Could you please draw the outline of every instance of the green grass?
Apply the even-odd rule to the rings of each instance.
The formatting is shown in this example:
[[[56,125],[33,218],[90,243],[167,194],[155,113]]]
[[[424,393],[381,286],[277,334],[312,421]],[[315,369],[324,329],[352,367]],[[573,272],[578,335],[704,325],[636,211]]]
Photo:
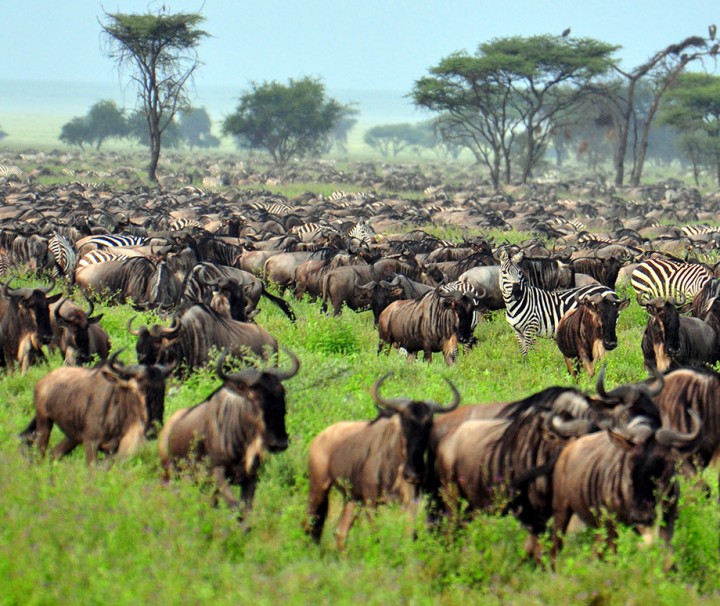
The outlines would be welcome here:
[[[368,389],[387,370],[393,371],[382,393],[447,402],[452,398],[444,378],[452,379],[466,403],[517,399],[553,384],[570,384],[562,358],[553,341],[540,340],[525,361],[502,313],[477,327],[478,345],[449,369],[437,354],[431,364],[407,362],[399,353],[376,356],[377,334],[370,314],[345,311],[339,319],[322,316],[316,304],[293,302],[299,320],[293,327],[275,306],[263,305],[257,320],[302,360],[299,375],[286,382],[290,447],[282,453],[265,458],[249,534],[241,533],[233,514],[224,507],[210,507],[211,483],[182,476],[163,486],[153,442],[135,458],[87,469],[82,448],[60,462],[25,460],[15,437],[32,415],[32,385],[60,362],[58,356],[24,376],[0,376],[0,527],[0,603],[5,604],[188,604],[206,603],[437,604],[716,604],[720,598],[720,575],[716,471],[710,470],[704,475],[715,491],[711,501],[691,482],[683,481],[683,500],[674,543],[677,571],[663,573],[664,550],[659,546],[639,547],[636,535],[624,529],[617,554],[598,560],[593,554],[593,532],[586,530],[569,537],[554,574],[523,560],[522,547],[526,534],[514,518],[480,515],[463,531],[449,536],[429,534],[422,522],[422,511],[415,520],[397,506],[382,507],[369,519],[362,515],[351,531],[345,553],[336,552],[332,532],[341,506],[337,494],[331,498],[331,509],[321,546],[311,545],[302,529],[307,491],[307,447],[316,434],[335,421],[373,418],[374,408]],[[645,377],[639,345],[645,314],[634,302],[619,316],[619,348],[607,355],[607,387]],[[165,415],[201,401],[220,384],[210,369],[200,370],[184,381],[169,381]],[[129,363],[134,359],[134,339],[124,329],[133,312],[129,307],[98,307],[115,348],[128,348],[122,359]],[[135,320],[134,326],[158,320],[146,313]],[[593,393],[593,382],[582,376],[578,386]],[[54,429],[51,445],[61,438]]]

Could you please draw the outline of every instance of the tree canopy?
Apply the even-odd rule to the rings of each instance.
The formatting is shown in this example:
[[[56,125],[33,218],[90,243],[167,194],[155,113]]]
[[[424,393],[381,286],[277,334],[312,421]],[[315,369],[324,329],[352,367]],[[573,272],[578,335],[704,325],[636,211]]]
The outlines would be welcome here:
[[[129,135],[128,124],[124,114],[124,110],[120,109],[113,100],[100,100],[93,105],[85,116],[75,117],[69,122],[63,125],[59,139],[69,145],[76,145],[83,149],[85,144],[94,145],[96,150],[99,150],[104,141],[109,138],[121,138]]]
[[[520,159],[520,179],[525,182],[548,145],[554,124],[584,96],[588,94],[594,81],[609,71],[613,63],[612,55],[618,47],[591,39],[544,35],[525,38],[519,36],[496,39],[480,45],[475,55],[457,52],[441,60],[439,64],[429,69],[430,75],[416,81],[410,96],[416,105],[441,114],[437,129],[441,134],[463,144],[481,161],[489,167],[493,183],[497,187],[501,181],[510,182],[512,171],[512,153],[520,134],[524,134]]]
[[[195,147],[204,148],[210,148],[219,147],[220,143],[219,139],[211,133],[211,120],[207,110],[203,107],[198,108],[194,107],[189,107],[180,111],[178,128],[180,137],[187,143],[191,150]]]
[[[125,67],[130,68],[130,78],[137,86],[139,103],[147,122],[150,162],[148,168],[148,179],[157,182],[156,172],[161,150],[162,136],[179,110],[188,106],[187,85],[199,63],[196,47],[209,34],[198,27],[206,19],[198,13],[154,14],[141,14],[105,13],[106,22],[100,24],[107,44],[107,55],[116,62],[119,69]]]
[[[292,157],[300,158],[319,154],[330,133],[340,118],[347,113],[347,109],[333,99],[327,97],[324,86],[319,80],[309,77],[290,79],[287,85],[276,81],[251,84],[251,90],[240,97],[236,111],[225,118],[222,128],[223,133],[235,137],[240,147],[268,151],[276,165],[285,166]]]

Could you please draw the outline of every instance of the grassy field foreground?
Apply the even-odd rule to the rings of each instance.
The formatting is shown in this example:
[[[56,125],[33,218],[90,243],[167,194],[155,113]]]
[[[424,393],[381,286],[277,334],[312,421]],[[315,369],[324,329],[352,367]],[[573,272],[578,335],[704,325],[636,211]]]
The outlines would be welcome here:
[[[268,457],[262,470],[250,532],[243,534],[230,510],[210,507],[212,487],[207,478],[178,477],[165,487],[161,482],[155,442],[131,460],[87,468],[82,447],[62,462],[28,460],[21,455],[16,437],[32,416],[32,385],[60,362],[58,356],[22,377],[15,374],[0,377],[0,604],[311,604],[716,604],[720,602],[719,528],[716,468],[704,474],[715,492],[710,500],[692,482],[683,481],[682,504],[674,541],[676,570],[663,573],[664,550],[660,545],[640,546],[637,535],[623,530],[618,553],[595,558],[592,531],[583,530],[569,537],[555,573],[523,560],[522,546],[526,533],[513,518],[480,515],[461,533],[432,535],[424,527],[421,513],[416,521],[397,507],[383,507],[370,517],[361,516],[351,531],[346,552],[337,553],[332,535],[341,503],[335,494],[321,547],[311,544],[303,532],[307,486],[307,448],[314,435],[335,421],[372,418],[375,410],[367,389],[387,370],[394,372],[383,388],[383,395],[428,398],[449,403],[451,395],[443,377],[449,378],[460,389],[464,403],[518,399],[553,384],[570,384],[560,352],[552,341],[540,341],[525,361],[502,314],[478,327],[479,344],[449,369],[437,354],[432,364],[409,364],[398,354],[376,356],[377,333],[370,314],[345,312],[340,319],[322,316],[314,303],[293,302],[299,319],[295,327],[273,306],[263,304],[257,321],[301,358],[299,375],[286,382],[290,449]],[[608,355],[607,387],[644,378],[640,345],[645,313],[634,303],[619,316],[619,348]],[[181,382],[173,378],[168,384],[165,415],[203,400],[220,382],[206,369]],[[99,308],[115,349],[126,347],[125,363],[134,360],[134,338],[125,331],[126,321],[136,312],[126,307]],[[594,392],[592,381],[582,378],[580,388]],[[158,321],[146,313],[141,322]],[[54,429],[51,445],[61,438]]]

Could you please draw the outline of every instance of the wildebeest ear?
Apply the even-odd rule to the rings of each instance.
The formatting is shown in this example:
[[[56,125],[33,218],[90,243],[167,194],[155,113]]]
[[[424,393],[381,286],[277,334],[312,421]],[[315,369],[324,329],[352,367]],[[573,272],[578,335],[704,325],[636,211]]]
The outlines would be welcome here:
[[[515,264],[519,264],[524,258],[525,254],[524,255],[524,251],[519,251],[518,253],[514,254],[511,258],[511,262]]]
[[[618,306],[618,311],[621,311],[628,307],[630,303],[630,299],[629,298],[625,298]]]
[[[497,254],[498,260],[502,263],[506,262],[509,258],[509,257],[508,253],[506,249],[503,248],[499,250],[498,249]]]
[[[56,293],[56,294],[49,296],[45,297],[48,304],[50,304],[54,303],[58,301],[62,295],[62,293]]]
[[[88,323],[95,323],[99,322],[102,318],[104,314],[102,313],[88,318],[87,319]]]

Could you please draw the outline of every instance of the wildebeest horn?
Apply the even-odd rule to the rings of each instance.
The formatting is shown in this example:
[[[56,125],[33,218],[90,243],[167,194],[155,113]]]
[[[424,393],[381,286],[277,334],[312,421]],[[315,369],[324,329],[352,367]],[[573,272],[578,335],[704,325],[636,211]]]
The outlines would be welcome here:
[[[159,332],[163,338],[170,340],[177,338],[181,329],[181,323],[177,319],[177,317],[174,317],[171,326],[166,328],[162,328]]]
[[[547,416],[544,424],[546,429],[559,436],[565,438],[575,437],[586,434],[591,430],[593,423],[591,420],[583,419],[575,419],[567,421],[563,421],[557,414]]]
[[[56,282],[56,278],[53,276],[51,276],[51,282],[50,286],[42,287],[37,287],[38,289],[39,290],[45,294],[47,294],[51,292],[55,286]]]
[[[357,278],[355,280],[355,287],[360,289],[363,290],[370,290],[374,288],[376,284],[376,281],[371,281],[365,284],[360,284]]]
[[[139,336],[140,334],[139,330],[135,329],[132,328],[132,323],[137,316],[135,315],[130,318],[129,319],[126,326],[129,333],[134,336]]]
[[[163,378],[167,378],[177,366],[179,361],[176,355],[170,355],[171,360],[169,364],[161,365],[155,365],[161,373]]]
[[[103,313],[98,314],[96,317],[92,317],[93,311],[94,313],[95,305],[93,299],[85,295],[85,299],[89,302],[89,308],[86,314],[88,322],[94,322],[98,321],[103,317]]]
[[[63,297],[58,304],[54,307],[54,318],[57,323],[62,324],[67,323],[66,319],[61,316],[60,310],[64,303],[68,301],[67,297]]]
[[[10,278],[3,286],[3,296],[8,297],[9,297],[15,294],[16,289],[12,289],[10,288],[10,284],[14,278]]]
[[[238,383],[243,383],[251,387],[258,381],[262,373],[258,370],[254,368],[250,368],[244,369],[238,373],[234,373],[229,375],[224,372],[223,367],[226,358],[228,354],[228,347],[224,348],[217,362],[215,368],[216,373],[223,382]]]
[[[651,302],[651,299],[648,292],[642,292],[636,295],[636,300],[638,304],[642,307],[647,307],[654,299]]]
[[[117,359],[122,352],[125,351],[125,348],[121,348],[111,354],[109,358],[107,359],[106,364],[110,369],[123,378],[125,378],[124,370],[124,366],[118,367],[117,364]]]
[[[281,370],[277,368],[269,368],[264,371],[268,374],[271,374],[281,381],[291,378],[297,374],[300,366],[300,362],[297,356],[291,351],[283,347],[282,350],[292,359],[292,364],[290,368],[286,370]]]
[[[640,388],[648,397],[653,398],[659,394],[663,389],[665,384],[664,379],[664,375],[656,368],[658,367],[653,367],[652,370],[654,377],[657,382],[657,387],[652,388],[648,385],[641,385]]]
[[[433,413],[438,414],[450,412],[458,407],[460,403],[461,399],[460,395],[457,389],[454,385],[449,379],[445,378],[445,380],[450,387],[453,393],[453,401],[449,406],[445,407],[433,401],[426,401],[426,403],[431,409]]]
[[[392,373],[388,372],[379,379],[375,381],[371,388],[370,392],[376,404],[381,410],[388,409],[395,411],[399,411],[410,403],[411,400],[404,398],[387,400],[389,399],[383,399],[379,394],[379,387]]]
[[[678,291],[674,297],[667,300],[674,306],[678,307],[682,307],[687,301],[687,297],[685,293]]]
[[[657,431],[655,436],[658,443],[663,446],[679,448],[686,451],[694,449],[697,445],[698,439],[701,435],[702,425],[702,421],[698,415],[694,410],[688,410],[691,420],[691,430],[687,433],[683,433],[667,428],[662,428]]]

